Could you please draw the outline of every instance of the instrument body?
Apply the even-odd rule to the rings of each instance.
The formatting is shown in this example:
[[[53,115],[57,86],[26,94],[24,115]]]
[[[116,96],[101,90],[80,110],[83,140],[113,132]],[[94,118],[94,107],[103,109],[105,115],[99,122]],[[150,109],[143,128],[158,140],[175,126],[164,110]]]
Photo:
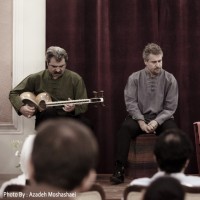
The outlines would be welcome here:
[[[48,107],[63,106],[67,104],[71,104],[78,105],[96,103],[102,103],[102,106],[104,101],[103,94],[103,93],[101,90],[101,96],[99,97],[97,97],[97,93],[95,92],[95,96],[94,98],[86,99],[69,100],[65,101],[55,101],[53,102],[50,95],[48,93],[44,92],[41,93],[36,96],[31,92],[23,92],[20,96],[21,99],[24,104],[28,104],[29,106],[33,106],[40,111],[40,112],[44,110]]]

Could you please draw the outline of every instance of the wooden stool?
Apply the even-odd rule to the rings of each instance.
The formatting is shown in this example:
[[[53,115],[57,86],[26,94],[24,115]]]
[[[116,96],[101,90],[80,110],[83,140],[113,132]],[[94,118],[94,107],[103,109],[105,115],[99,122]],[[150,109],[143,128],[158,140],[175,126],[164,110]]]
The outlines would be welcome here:
[[[154,146],[157,136],[153,134],[143,134],[141,135],[140,135],[135,139],[131,141],[128,158],[128,165],[126,171],[126,175],[132,177],[130,178],[150,177],[155,173],[157,172],[157,165],[155,160],[154,159],[153,154],[153,150]]]
[[[195,139],[195,143],[196,155],[197,161],[198,173],[200,176],[200,122],[194,122],[193,124],[195,137],[194,137]]]

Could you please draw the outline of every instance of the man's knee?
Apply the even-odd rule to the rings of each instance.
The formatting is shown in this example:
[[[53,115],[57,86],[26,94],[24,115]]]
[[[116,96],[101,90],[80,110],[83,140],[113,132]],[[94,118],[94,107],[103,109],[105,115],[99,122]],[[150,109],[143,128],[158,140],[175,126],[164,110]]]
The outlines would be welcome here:
[[[134,137],[140,134],[141,130],[138,123],[137,122],[137,121],[131,118],[127,118],[122,124],[120,129],[119,134],[127,134],[131,136],[132,137]]]
[[[178,127],[175,121],[173,120],[175,119],[170,119],[166,120],[158,129],[158,131],[157,135],[159,135],[163,132],[170,129],[178,129]]]

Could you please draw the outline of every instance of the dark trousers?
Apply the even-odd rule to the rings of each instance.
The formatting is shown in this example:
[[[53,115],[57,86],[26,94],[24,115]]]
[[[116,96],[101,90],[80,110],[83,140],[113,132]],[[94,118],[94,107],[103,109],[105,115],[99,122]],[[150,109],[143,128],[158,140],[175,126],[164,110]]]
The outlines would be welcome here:
[[[121,162],[124,166],[126,165],[128,156],[129,148],[131,140],[132,139],[136,138],[138,135],[143,134],[147,134],[141,130],[139,125],[137,121],[128,116],[122,124],[117,136],[117,161]],[[166,129],[178,128],[174,120],[175,119],[170,119],[168,120],[167,120],[161,125],[157,127],[156,131],[156,135],[160,135],[163,131],[168,130]]]
[[[36,113],[35,128],[36,130],[38,126],[45,121],[51,119],[65,118],[69,118],[80,121],[81,122],[87,126],[93,131],[93,127],[89,119],[87,118],[82,114],[78,115],[74,115],[74,113],[68,113],[60,109],[57,109],[53,107],[52,108],[48,108],[45,110],[41,112]]]

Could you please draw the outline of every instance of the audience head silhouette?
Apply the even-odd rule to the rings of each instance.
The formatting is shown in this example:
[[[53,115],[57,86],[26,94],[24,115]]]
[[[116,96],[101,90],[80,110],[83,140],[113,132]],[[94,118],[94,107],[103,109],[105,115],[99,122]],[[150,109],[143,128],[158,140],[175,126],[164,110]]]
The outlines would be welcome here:
[[[192,152],[192,144],[190,140],[186,134],[180,130],[176,129],[170,129],[172,130],[168,130],[159,136],[156,142],[154,149],[154,154],[156,158],[157,163],[160,170],[165,172],[168,173],[175,173],[183,171],[187,166],[188,162],[189,164],[189,159]]]
[[[150,184],[146,190],[145,194],[144,192],[143,200],[184,200],[185,194],[184,190],[180,183],[177,179],[168,176],[164,176],[157,179]]]
[[[95,168],[97,162],[98,152],[98,148],[97,143],[91,131],[84,125],[80,122],[72,120],[62,119],[57,119],[44,122],[39,128],[36,136],[34,142],[31,160],[31,167],[32,165],[31,175],[32,179],[38,184],[47,184],[54,187],[63,189],[69,191],[74,191],[72,190],[80,191],[87,190],[93,183],[96,177]]]

